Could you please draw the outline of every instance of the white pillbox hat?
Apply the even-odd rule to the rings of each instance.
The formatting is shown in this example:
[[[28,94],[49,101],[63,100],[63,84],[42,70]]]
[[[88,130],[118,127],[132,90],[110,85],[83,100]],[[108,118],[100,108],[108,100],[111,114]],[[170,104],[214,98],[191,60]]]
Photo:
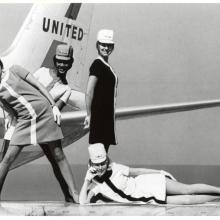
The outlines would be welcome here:
[[[100,43],[114,44],[113,37],[114,33],[113,30],[102,29],[98,32],[97,37],[97,41],[102,42]]]
[[[68,45],[62,44],[61,44],[57,46],[56,51],[56,58],[62,60],[70,60],[73,56],[73,47]]]
[[[93,144],[89,145],[88,149],[89,153],[89,155],[91,162],[96,163],[100,163],[106,160],[107,156],[106,151],[103,144],[99,143],[95,143],[97,144]]]

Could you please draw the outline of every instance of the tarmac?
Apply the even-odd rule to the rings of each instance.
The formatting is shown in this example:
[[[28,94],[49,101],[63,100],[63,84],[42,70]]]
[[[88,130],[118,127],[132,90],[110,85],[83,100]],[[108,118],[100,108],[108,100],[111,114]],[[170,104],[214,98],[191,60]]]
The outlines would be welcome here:
[[[0,215],[3,216],[220,216],[220,202],[200,204],[198,205],[167,205],[145,204],[126,204],[112,203],[83,205],[68,203],[48,201],[38,202],[22,201],[18,202],[6,201],[2,201],[0,204]]]

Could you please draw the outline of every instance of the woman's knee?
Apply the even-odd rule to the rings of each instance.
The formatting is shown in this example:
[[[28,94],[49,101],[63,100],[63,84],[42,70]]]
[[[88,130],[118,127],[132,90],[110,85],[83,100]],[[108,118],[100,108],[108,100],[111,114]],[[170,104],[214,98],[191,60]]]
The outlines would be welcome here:
[[[179,182],[171,180],[167,178],[166,179],[166,190],[168,195],[184,195],[189,194],[188,191],[189,193],[189,188],[190,188],[188,184],[186,184]]]
[[[191,185],[184,184],[184,186],[179,189],[179,194],[182,195],[188,195],[193,193],[191,193],[192,189],[191,191]]]
[[[65,158],[66,158],[64,153],[62,149],[58,148],[55,148],[53,153],[54,157],[54,159],[58,162],[65,160]]]
[[[193,195],[184,195],[183,199],[182,200],[182,204],[185,205],[189,205],[194,203],[194,200]]]
[[[202,196],[198,195],[184,195],[182,199],[182,204],[185,205],[199,204],[209,201],[207,200],[209,199],[202,197],[206,195],[200,195]]]
[[[197,184],[186,184],[184,190],[184,194],[191,195],[189,194],[194,194],[195,192],[195,190],[197,186]]]
[[[59,140],[57,141],[56,141],[49,143],[49,151],[52,153],[50,153],[52,157],[57,161],[55,162],[59,162],[62,161],[66,158],[62,148],[61,141]]]

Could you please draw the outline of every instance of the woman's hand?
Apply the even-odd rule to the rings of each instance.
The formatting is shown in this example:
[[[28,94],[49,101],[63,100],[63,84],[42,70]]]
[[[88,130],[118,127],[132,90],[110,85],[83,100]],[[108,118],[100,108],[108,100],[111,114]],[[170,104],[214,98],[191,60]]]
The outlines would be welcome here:
[[[90,167],[87,172],[85,177],[85,181],[86,180],[90,182],[97,174],[97,172],[95,168],[91,167]]]
[[[93,190],[89,190],[89,193],[88,190],[91,183],[91,181],[96,175],[96,170],[92,167],[90,167],[87,171],[84,182],[81,189],[79,197],[79,203],[81,204],[85,204],[90,203],[91,198],[94,196],[94,192],[91,191]]]
[[[87,115],[84,121],[84,128],[87,129],[90,127],[90,116]]]
[[[54,121],[59,125],[60,125],[61,119],[61,114],[57,106],[56,105],[52,107],[54,108],[52,109],[54,117]]]
[[[5,119],[5,130],[8,130],[10,126],[15,124],[16,120],[14,116],[11,116],[9,113],[8,115]]]
[[[4,122],[5,128],[5,130],[9,130],[7,129],[11,126],[11,122],[13,120],[9,117],[6,117],[5,120],[5,124]]]

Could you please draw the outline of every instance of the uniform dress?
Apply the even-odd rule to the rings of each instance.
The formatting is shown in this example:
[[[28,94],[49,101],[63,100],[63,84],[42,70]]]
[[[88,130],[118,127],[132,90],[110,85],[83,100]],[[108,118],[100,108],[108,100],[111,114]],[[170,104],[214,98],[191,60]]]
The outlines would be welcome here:
[[[47,89],[47,90],[51,95],[55,102],[59,99],[66,103],[68,102],[69,94],[69,92],[67,91],[69,88],[69,86],[61,82],[60,76],[59,78],[56,73],[54,73],[51,69],[43,67],[39,69],[32,75]],[[16,124],[16,121],[14,121],[10,127],[7,130],[4,136],[4,139],[7,140],[11,140],[11,138],[15,128],[14,124]]]
[[[110,65],[106,62],[104,60],[102,57],[97,57],[99,58],[95,59],[90,68],[90,76],[96,76],[98,80],[94,90],[94,94],[93,99],[91,105],[91,114],[90,125],[89,144],[99,143],[103,143],[105,145],[113,145],[117,144],[115,132],[115,109],[117,90],[118,79]]]
[[[47,91],[50,92],[50,93],[53,98],[55,102],[59,99],[63,101],[65,103],[67,103],[68,100],[67,91],[69,88],[69,86],[68,85],[63,83],[59,76],[51,69],[43,67],[42,67],[33,74],[34,77],[45,87],[46,87]]]
[[[95,177],[92,182],[90,186],[91,191],[96,195],[101,194],[106,198],[116,202],[124,203],[141,202],[147,203],[148,202],[154,202],[162,204],[166,203],[166,187],[165,176],[159,173],[151,174],[145,174],[134,177],[129,177],[129,167],[127,166],[115,163],[110,164],[111,169],[107,170],[107,172],[101,177]]]
[[[53,115],[52,108],[47,98],[42,95],[39,90],[38,90],[27,82],[26,83],[25,79],[29,73],[28,71],[19,66],[14,65],[6,72],[1,82],[0,89],[0,99],[5,106],[13,111],[17,121],[10,143],[12,145],[25,145],[45,143],[63,138],[62,132],[60,128],[56,123]]]

